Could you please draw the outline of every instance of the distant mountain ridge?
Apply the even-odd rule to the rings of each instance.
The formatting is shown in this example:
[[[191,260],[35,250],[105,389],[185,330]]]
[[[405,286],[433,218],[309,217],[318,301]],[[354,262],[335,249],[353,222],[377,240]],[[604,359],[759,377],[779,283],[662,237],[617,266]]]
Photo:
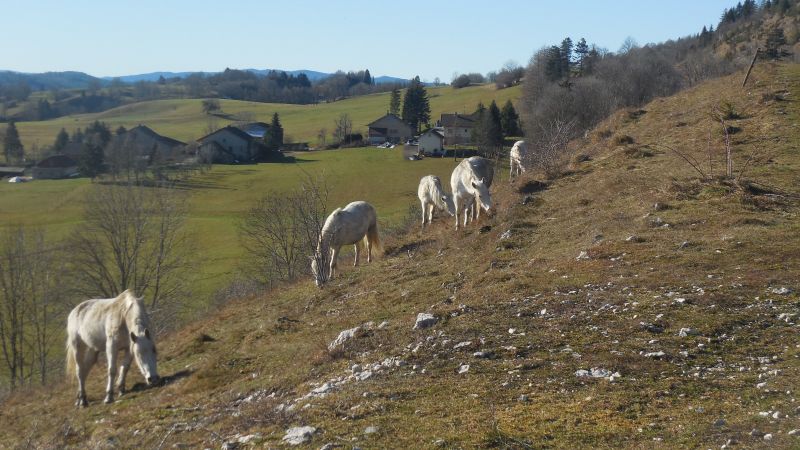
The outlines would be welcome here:
[[[202,74],[208,76],[220,73],[221,72],[176,72],[162,71],[139,74],[125,75],[117,77],[96,77],[82,72],[72,71],[36,73],[28,73],[5,70],[0,70],[0,85],[8,85],[17,84],[22,82],[26,83],[34,90],[67,89],[76,89],[87,88],[91,82],[97,81],[106,86],[111,80],[118,79],[125,83],[135,83],[141,81],[156,81],[162,76],[167,79],[174,78],[184,78],[193,74]],[[334,74],[310,70],[285,70],[275,69],[276,71],[294,75],[305,74],[313,83],[324,79]],[[407,82],[407,79],[383,75],[374,78],[376,84]],[[265,77],[272,69],[242,69]]]

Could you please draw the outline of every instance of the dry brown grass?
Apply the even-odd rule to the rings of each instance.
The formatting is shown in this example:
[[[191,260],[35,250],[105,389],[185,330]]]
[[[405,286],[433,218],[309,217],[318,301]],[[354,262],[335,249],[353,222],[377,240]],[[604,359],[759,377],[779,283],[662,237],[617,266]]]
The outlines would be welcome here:
[[[475,447],[490,448],[580,448],[718,447],[733,438],[745,447],[762,446],[764,439],[748,435],[753,428],[773,435],[772,446],[789,447],[799,445],[787,432],[800,426],[794,398],[800,373],[797,318],[779,315],[797,313],[800,270],[798,206],[800,118],[800,67],[757,65],[749,91],[739,91],[740,73],[646,105],[645,114],[623,111],[597,127],[605,137],[575,144],[575,152],[591,159],[574,159],[569,171],[550,181],[530,174],[511,183],[502,179],[492,189],[500,213],[454,233],[452,218],[439,218],[423,233],[415,225],[387,240],[387,257],[355,269],[342,262],[343,275],[321,291],[306,280],[259,297],[234,302],[160,342],[162,375],[181,374],[163,388],[135,390],[112,406],[100,405],[103,377],[98,369],[89,378],[90,408],[75,412],[71,383],[11,396],[0,409],[0,446],[77,447],[116,445],[124,447],[217,447],[234,436],[261,433],[255,445],[279,446],[286,427],[307,424],[320,428],[310,446],[316,449],[327,442],[365,448]],[[711,109],[729,100],[742,115],[731,124],[741,128],[734,150],[738,168],[758,145],[768,150],[738,183],[716,177],[704,180],[676,154],[658,151],[646,158],[630,158],[609,136],[635,136],[634,148],[666,144],[706,162]],[[369,364],[397,355],[409,364],[347,385],[324,398],[299,401],[293,412],[277,411],[323,382],[347,374],[351,364]],[[331,354],[325,347],[342,329],[389,320],[387,328],[366,332],[339,353]],[[619,381],[577,378],[575,370],[601,367],[621,374]],[[431,330],[411,330],[418,312],[430,312],[443,319]],[[765,92],[789,91],[785,101],[761,101]],[[790,417],[778,419],[760,417],[758,411],[777,411]],[[771,288],[793,287],[790,295],[773,295]],[[700,335],[678,336],[681,328],[694,328]],[[658,350],[666,352],[662,359],[643,356]],[[378,434],[364,435],[366,426],[378,426]],[[712,167],[722,168],[721,155],[715,154]],[[469,363],[469,372],[458,375],[457,367]],[[476,350],[487,352],[486,359],[472,356]],[[455,343],[472,341],[456,350]]]

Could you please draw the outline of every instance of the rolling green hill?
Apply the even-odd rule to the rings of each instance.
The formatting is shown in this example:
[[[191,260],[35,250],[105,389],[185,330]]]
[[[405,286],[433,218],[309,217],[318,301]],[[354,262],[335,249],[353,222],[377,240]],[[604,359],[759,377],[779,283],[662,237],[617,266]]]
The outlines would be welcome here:
[[[163,135],[186,142],[202,137],[211,124],[220,128],[237,119],[268,122],[276,111],[280,116],[286,136],[297,142],[316,143],[319,130],[325,128],[330,141],[334,127],[334,121],[345,112],[352,120],[354,132],[366,132],[366,125],[386,113],[389,105],[389,92],[350,98],[335,102],[312,105],[273,104],[228,100],[220,100],[222,111],[228,118],[209,116],[203,113],[200,99],[159,100],[130,104],[100,113],[64,117],[47,121],[17,123],[23,143],[30,150],[35,143],[40,147],[51,144],[62,127],[71,132],[74,128],[83,127],[96,120],[104,121],[113,129],[121,125],[128,128],[141,124],[147,125]],[[508,100],[516,101],[520,94],[520,86],[497,91],[492,84],[458,89],[445,86],[427,88],[430,100],[431,116],[434,121],[443,113],[462,112],[472,113],[480,101],[488,105],[494,99],[500,107]]]

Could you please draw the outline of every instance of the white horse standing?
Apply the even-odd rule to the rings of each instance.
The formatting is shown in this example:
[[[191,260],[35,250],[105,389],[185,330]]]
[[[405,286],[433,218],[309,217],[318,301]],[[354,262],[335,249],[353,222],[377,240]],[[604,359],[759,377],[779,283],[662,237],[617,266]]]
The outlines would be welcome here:
[[[367,261],[371,263],[373,246],[377,253],[381,253],[381,241],[378,231],[376,211],[372,205],[363,201],[357,201],[349,204],[344,208],[338,208],[327,217],[320,235],[317,248],[311,264],[312,271],[317,286],[321,286],[335,276],[338,254],[343,245],[355,244],[355,267],[359,262],[359,251],[361,247],[366,246],[367,252]],[[330,257],[329,264],[324,264],[328,261]]]
[[[482,207],[487,213],[491,213],[492,202],[489,190],[492,183],[494,170],[490,161],[482,157],[474,156],[463,161],[455,168],[451,176],[451,186],[456,212],[456,229],[459,229],[459,214],[464,211],[464,226],[468,225],[469,219],[476,220],[479,216],[479,211]]]
[[[510,151],[509,157],[510,163],[510,180],[517,176],[526,171],[525,165],[528,155],[528,149],[525,140],[522,140],[515,142]]]
[[[442,210],[446,210],[451,216],[455,216],[455,208],[452,197],[443,190],[440,178],[433,175],[427,175],[421,179],[418,189],[418,198],[420,199],[422,211],[422,228],[424,229],[426,222],[430,224],[432,220],[434,207]]]
[[[124,352],[120,365],[119,379],[117,385],[121,396],[125,393],[125,378],[133,356],[149,386],[158,381],[155,343],[150,332],[150,322],[142,299],[136,297],[130,290],[126,290],[116,298],[108,299],[93,299],[82,302],[71,311],[68,317],[66,351],[67,349],[67,373],[76,373],[78,380],[78,395],[76,405],[83,407],[88,405],[85,392],[86,377],[101,351],[106,351],[108,367],[108,380],[106,392],[105,403],[114,402],[113,383],[117,369],[117,355],[120,350]]]

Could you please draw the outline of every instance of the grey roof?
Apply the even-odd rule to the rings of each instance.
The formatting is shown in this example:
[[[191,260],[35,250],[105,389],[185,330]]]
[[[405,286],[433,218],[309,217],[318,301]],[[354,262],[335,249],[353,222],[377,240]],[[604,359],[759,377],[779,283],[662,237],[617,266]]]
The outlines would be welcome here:
[[[141,124],[127,131],[126,133],[142,133],[147,135],[169,147],[184,146],[186,145],[186,143],[161,135],[156,132],[150,128]]]
[[[228,126],[219,129],[209,134],[198,139],[198,141],[202,141],[211,136],[226,130],[231,132],[235,135],[240,137],[248,142],[253,141],[253,136],[242,130],[236,127],[228,125]]]

